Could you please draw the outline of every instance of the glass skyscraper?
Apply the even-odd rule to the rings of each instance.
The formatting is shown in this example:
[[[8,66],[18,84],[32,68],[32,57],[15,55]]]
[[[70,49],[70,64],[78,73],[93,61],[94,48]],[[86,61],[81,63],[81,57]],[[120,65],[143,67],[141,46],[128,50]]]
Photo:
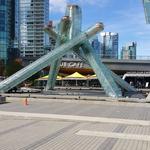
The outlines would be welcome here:
[[[128,44],[126,44],[126,45],[122,47],[121,55],[121,59],[136,59],[136,51],[137,43],[136,42],[132,42]]]
[[[44,31],[43,29],[46,24],[48,24],[49,16],[49,0],[20,0],[19,3],[19,34],[20,44],[21,56],[25,58],[28,58],[32,60],[41,56],[45,54],[45,46],[46,48],[48,44],[49,46],[49,40],[48,36]]]
[[[100,32],[101,42],[101,57],[104,58],[118,59],[118,40],[119,36],[118,33],[106,32],[102,32],[101,34]]]
[[[9,20],[8,16],[9,8],[9,0],[0,0],[0,59],[4,60],[6,63],[7,59],[7,51],[9,43],[9,34],[8,36],[9,30]]]
[[[91,44],[96,54],[96,55],[100,56],[100,43],[98,39],[98,37],[94,37],[91,41]]]
[[[13,0],[15,1],[14,8],[15,12],[14,10],[14,19],[15,17],[14,26],[14,32],[13,45],[14,48],[19,48],[19,1],[21,0]]]
[[[143,3],[145,12],[146,22],[149,23],[150,23],[150,0],[143,0]]]

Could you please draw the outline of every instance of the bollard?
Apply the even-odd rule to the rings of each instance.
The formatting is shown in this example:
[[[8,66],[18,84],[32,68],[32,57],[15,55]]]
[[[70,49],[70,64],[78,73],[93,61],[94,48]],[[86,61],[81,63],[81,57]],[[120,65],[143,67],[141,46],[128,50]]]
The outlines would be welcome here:
[[[26,97],[23,102],[24,106],[30,105],[28,103],[28,99]]]

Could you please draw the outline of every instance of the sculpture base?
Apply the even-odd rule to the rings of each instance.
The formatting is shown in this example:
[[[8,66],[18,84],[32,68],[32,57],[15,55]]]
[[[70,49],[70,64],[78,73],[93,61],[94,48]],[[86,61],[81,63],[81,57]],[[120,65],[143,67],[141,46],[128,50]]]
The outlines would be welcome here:
[[[6,97],[0,96],[0,104],[6,103]]]
[[[79,96],[96,96],[107,97],[107,96],[104,91],[103,89],[99,88],[91,88],[75,87],[63,87],[65,88],[61,87],[63,88],[56,88],[53,90],[43,90],[43,92],[41,93],[48,95],[64,95]]]

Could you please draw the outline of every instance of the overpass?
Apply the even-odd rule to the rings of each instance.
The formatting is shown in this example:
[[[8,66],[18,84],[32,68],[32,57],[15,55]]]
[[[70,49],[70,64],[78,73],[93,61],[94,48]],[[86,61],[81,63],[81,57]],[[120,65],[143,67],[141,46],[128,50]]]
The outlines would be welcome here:
[[[150,60],[123,60],[117,59],[119,60],[115,59],[102,59],[102,62],[110,68],[110,69],[118,74],[120,74],[122,75],[126,73],[127,72],[150,72]],[[61,70],[71,71],[76,70],[80,70],[80,72],[90,72],[88,73],[92,72],[92,70],[89,65],[78,59],[63,59],[61,65]]]

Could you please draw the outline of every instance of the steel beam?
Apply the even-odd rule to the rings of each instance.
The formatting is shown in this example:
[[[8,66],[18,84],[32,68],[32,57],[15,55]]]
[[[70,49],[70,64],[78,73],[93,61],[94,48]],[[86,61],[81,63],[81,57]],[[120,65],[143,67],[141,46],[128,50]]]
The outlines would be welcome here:
[[[68,40],[68,36],[70,27],[71,24],[70,19],[68,16],[64,16],[61,21],[58,28],[58,33],[56,41],[56,47],[58,47],[63,44]],[[48,79],[46,87],[45,91],[50,90],[54,89],[58,73],[60,68],[61,62],[62,59],[60,57],[59,59],[51,63],[50,67],[49,76],[48,74]],[[55,37],[54,33],[53,35],[50,36],[53,36],[55,39]]]
[[[88,41],[82,45],[82,49],[78,48],[80,47],[79,45],[75,48],[73,48],[74,52],[75,53],[82,59],[86,60],[90,64],[97,75],[99,80],[107,95],[114,97],[120,97],[122,94],[121,90],[117,85],[115,81],[121,85],[121,87],[122,87],[128,90],[134,89],[124,81],[119,78],[118,76],[113,73],[107,68],[105,66],[97,57],[97,60],[95,54],[94,56],[93,48],[91,47],[89,42]],[[81,11],[80,7],[76,5],[68,5],[66,11],[66,15],[70,17],[71,23],[71,25],[69,35],[69,39],[71,39],[78,35],[81,31],[81,19],[82,21]],[[47,88],[45,89],[52,89],[54,88],[57,75],[58,71],[61,61],[59,60],[55,62],[54,63],[50,70],[49,79],[47,83]]]
[[[82,44],[83,42],[91,37],[100,31],[103,26],[101,23],[97,23],[96,25],[90,28],[86,31],[82,33],[73,39],[67,42],[54,50],[55,51],[50,52],[28,66],[22,69],[16,73],[9,77],[5,80],[1,82],[0,83],[0,92],[5,92],[19,84],[23,81],[30,77],[34,74],[46,67],[49,66],[51,59],[51,62],[58,60],[60,58],[71,49],[75,46],[79,44]]]
[[[107,95],[111,96],[112,97],[121,97],[122,95],[121,89],[118,87],[108,70],[106,68],[99,60],[94,53],[92,49],[93,49],[90,44],[90,43],[87,42],[81,45],[81,46],[84,53],[85,57],[86,58],[93,69],[98,78],[98,80],[99,80]]]
[[[64,14],[66,15],[62,20],[59,27],[61,28],[59,29],[58,30],[58,35],[65,37],[69,40],[73,39],[76,36],[81,33],[81,27],[82,17],[81,8],[77,5],[68,5],[66,9],[66,13]],[[54,89],[56,81],[60,66],[61,62],[61,59],[54,61],[51,65],[48,79],[46,87],[46,90],[50,90]],[[56,36],[55,32],[49,29],[48,28],[49,33],[55,38]],[[57,38],[56,40],[57,42],[57,46],[61,45],[62,44],[66,41],[59,42]],[[77,48],[73,48],[74,50]],[[68,15],[68,19],[67,17]]]
[[[123,89],[129,92],[137,92],[137,90],[125,81],[120,77],[117,75],[112,71],[105,66],[114,79],[117,84]]]

